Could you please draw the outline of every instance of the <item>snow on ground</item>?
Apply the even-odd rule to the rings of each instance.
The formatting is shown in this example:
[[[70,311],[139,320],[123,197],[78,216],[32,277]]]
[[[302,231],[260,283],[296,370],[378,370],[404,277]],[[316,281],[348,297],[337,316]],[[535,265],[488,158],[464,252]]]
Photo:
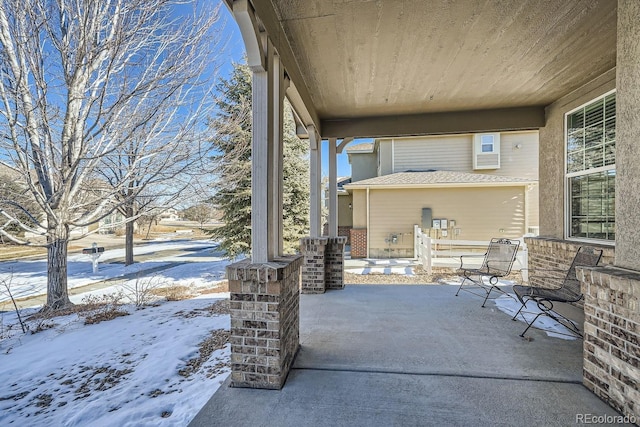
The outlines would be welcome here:
[[[346,271],[350,273],[363,275],[374,274],[397,274],[401,275],[414,276],[414,260],[398,259],[363,259],[353,266],[346,267]]]
[[[27,334],[0,343],[0,363],[3,373],[0,389],[0,426],[186,426],[228,375],[229,345],[218,346],[197,370],[190,370],[200,354],[198,345],[215,330],[220,335],[223,343],[230,327],[228,315],[210,314],[207,309],[224,295],[207,296],[194,299],[164,303],[159,306],[141,309],[127,308],[130,315],[91,325],[84,325],[81,317],[73,315],[52,319],[56,326],[33,335]]]
[[[565,326],[551,318],[543,315],[536,320],[533,327],[544,331],[549,336],[570,340],[577,339]],[[518,312],[522,305],[513,293],[506,295],[502,295],[494,301],[498,309],[512,317]],[[522,310],[520,315],[516,319],[524,323],[523,315],[526,320],[529,324],[541,311],[533,301],[527,303],[526,308]]]
[[[90,313],[77,313],[45,320],[30,320],[30,328],[42,330],[34,334],[21,334],[15,313],[3,313],[0,325],[0,364],[3,374],[0,383],[0,426],[17,426],[186,426],[229,374],[230,351],[227,342],[230,321],[228,313],[228,293],[200,295],[196,298],[173,302],[158,301],[152,306],[137,308],[131,304],[113,308],[130,314],[94,324],[84,324],[92,313],[103,317],[108,311],[106,307]],[[144,278],[153,286],[181,285],[194,291],[216,287],[227,263],[214,257],[212,261],[180,265]],[[101,295],[113,295],[120,290],[133,302],[137,278],[97,291],[73,296],[72,301],[77,302]],[[32,273],[34,277],[46,276],[46,270]],[[37,309],[21,310],[24,318]]]
[[[169,251],[174,252],[164,256],[160,255],[151,261],[137,262],[129,267],[118,263],[104,263],[108,261],[124,257],[124,249],[107,250],[99,258],[100,263],[98,272],[94,274],[92,268],[91,255],[77,254],[68,256],[68,285],[69,289],[80,287],[89,284],[129,274],[135,274],[141,271],[168,265],[173,262],[188,261],[194,261],[198,256],[207,255],[216,247],[215,243],[209,240],[196,241],[182,240],[168,242],[164,241],[135,246],[133,255],[137,256],[162,251]],[[43,260],[23,260],[0,262],[0,279],[10,281],[12,295],[16,298],[46,294],[46,277],[47,261]],[[0,301],[5,301],[10,298],[6,292],[0,292]],[[224,262],[223,254],[218,254],[216,261]],[[185,250],[196,251],[195,253],[174,253]]]

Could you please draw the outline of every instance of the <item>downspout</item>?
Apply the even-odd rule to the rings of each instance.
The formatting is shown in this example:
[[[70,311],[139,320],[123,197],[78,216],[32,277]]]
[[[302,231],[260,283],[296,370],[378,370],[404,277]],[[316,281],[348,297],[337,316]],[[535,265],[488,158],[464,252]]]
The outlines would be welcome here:
[[[370,254],[369,256],[370,250],[370,189],[371,188],[367,187],[366,192],[366,222],[367,236],[366,240],[367,248],[367,258],[370,258]]]

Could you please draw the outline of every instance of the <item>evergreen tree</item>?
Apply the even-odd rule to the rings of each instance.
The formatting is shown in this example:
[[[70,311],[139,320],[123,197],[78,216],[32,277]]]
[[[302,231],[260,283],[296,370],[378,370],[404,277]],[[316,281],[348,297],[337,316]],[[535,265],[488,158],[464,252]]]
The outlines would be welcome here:
[[[209,123],[215,134],[212,144],[215,154],[213,158],[215,172],[217,179],[213,185],[215,193],[211,200],[214,206],[221,212],[223,225],[210,232],[213,238],[219,241],[221,249],[225,250],[230,258],[238,255],[250,253],[251,239],[251,73],[246,64],[236,64],[230,77],[221,81],[217,88],[220,95],[216,102],[219,111],[217,116]],[[294,253],[299,245],[299,239],[309,233],[309,184],[308,177],[309,165],[307,145],[295,136],[295,126],[289,104],[285,102],[285,114],[283,160],[283,236],[285,253]]]

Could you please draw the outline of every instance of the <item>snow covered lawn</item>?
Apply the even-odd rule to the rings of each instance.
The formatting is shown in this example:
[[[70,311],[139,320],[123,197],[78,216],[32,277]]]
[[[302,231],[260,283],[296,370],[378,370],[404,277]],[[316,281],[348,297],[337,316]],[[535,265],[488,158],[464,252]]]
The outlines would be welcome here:
[[[170,251],[174,254],[164,255],[160,254],[149,261],[137,262],[130,266],[105,262],[124,257],[124,249],[114,249],[105,251],[99,258],[100,265],[99,270],[95,275],[92,271],[91,255],[79,254],[68,256],[68,285],[70,289],[128,274],[135,274],[141,271],[167,265],[174,262],[189,261],[194,261],[197,256],[215,251],[216,244],[210,240],[195,241],[185,240],[155,242],[136,246],[133,253],[137,256],[155,252]],[[10,280],[12,293],[15,298],[20,298],[37,295],[44,295],[46,291],[46,279],[47,263],[46,260],[23,260],[0,262],[0,275],[3,280]],[[227,260],[222,256],[217,257],[209,257],[207,261],[217,261],[222,265],[227,265]],[[10,300],[6,292],[0,292],[0,302]],[[176,251],[193,251],[193,253],[188,252],[175,254]],[[224,268],[215,270],[224,273]],[[219,275],[218,279],[223,278]]]
[[[202,262],[191,262],[135,279],[124,281],[110,287],[72,297],[72,301],[78,305],[72,313],[50,318],[33,317],[39,308],[22,309],[21,314],[31,330],[23,334],[15,312],[1,313],[0,325],[0,426],[186,426],[230,373],[228,294],[220,285],[227,261],[210,255]],[[162,295],[175,290],[182,296],[199,295],[190,299],[167,301]],[[40,269],[30,272],[21,262],[16,264],[38,282],[47,272]],[[148,266],[152,263],[139,263],[137,268]],[[135,301],[147,303],[136,307]],[[99,300],[110,304],[98,305]]]
[[[227,343],[229,324],[227,294],[209,294],[187,300],[161,303],[157,306],[137,309],[130,305],[123,308],[129,315],[85,326],[83,316],[76,314],[54,318],[45,322],[44,330],[34,334],[14,334],[11,338],[0,341],[0,364],[3,374],[0,383],[0,425],[31,426],[186,426],[225,379],[229,371],[229,347]],[[12,320],[5,315],[5,325]]]

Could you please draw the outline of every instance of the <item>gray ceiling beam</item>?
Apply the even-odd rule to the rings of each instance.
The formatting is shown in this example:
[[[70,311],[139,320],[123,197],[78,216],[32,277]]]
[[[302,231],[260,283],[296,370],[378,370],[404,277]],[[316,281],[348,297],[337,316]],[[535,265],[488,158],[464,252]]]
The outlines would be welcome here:
[[[355,118],[322,120],[321,134],[323,139],[330,138],[341,138],[347,136],[376,138],[381,137],[395,137],[421,135],[471,133],[538,129],[545,126],[545,107],[519,107],[499,109],[433,113]]]

